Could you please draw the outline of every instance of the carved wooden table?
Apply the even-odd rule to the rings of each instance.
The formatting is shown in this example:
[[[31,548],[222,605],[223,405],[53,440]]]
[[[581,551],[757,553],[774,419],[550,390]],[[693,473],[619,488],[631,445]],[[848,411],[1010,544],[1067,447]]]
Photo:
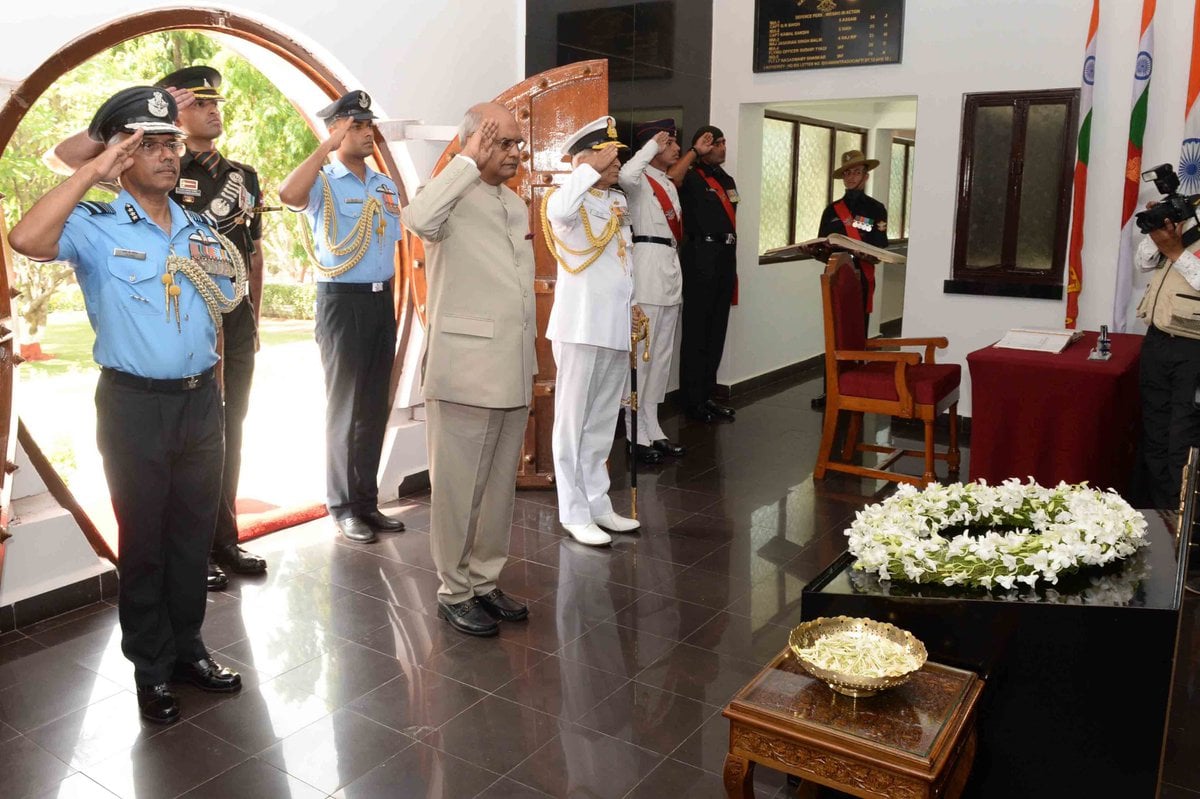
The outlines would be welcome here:
[[[859,797],[895,799],[960,796],[969,775],[975,751],[975,707],[984,682],[973,673],[928,662],[907,684],[869,698],[855,699],[835,693],[804,670],[786,649],[731,700],[723,715],[730,720],[730,743],[724,769],[724,782],[729,799],[753,799],[753,770],[756,763]]]

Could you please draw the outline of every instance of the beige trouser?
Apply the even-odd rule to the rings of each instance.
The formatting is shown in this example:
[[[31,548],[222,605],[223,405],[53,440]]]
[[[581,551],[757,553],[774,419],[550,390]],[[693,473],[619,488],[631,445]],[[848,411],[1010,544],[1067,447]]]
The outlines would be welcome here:
[[[428,451],[431,485],[431,551],[441,582],[438,598],[446,603],[456,603],[492,591],[507,558],[515,494],[515,480],[529,413],[528,407],[492,409],[439,400],[426,401]]]

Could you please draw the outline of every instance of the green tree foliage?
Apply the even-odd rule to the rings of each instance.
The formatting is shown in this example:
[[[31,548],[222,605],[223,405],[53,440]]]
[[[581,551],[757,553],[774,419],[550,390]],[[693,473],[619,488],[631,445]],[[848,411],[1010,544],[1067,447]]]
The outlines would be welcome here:
[[[317,140],[288,99],[257,70],[235,52],[197,31],[167,31],[130,39],[93,58],[61,77],[29,110],[0,159],[0,194],[4,195],[3,211],[8,228],[41,196],[63,180],[42,163],[42,156],[61,140],[85,128],[104,99],[125,86],[153,83],[165,74],[192,63],[210,64],[222,72],[226,82],[221,89],[228,100],[224,108],[225,134],[217,143],[224,155],[251,165],[259,172],[267,205],[278,205],[276,186],[317,144]],[[264,216],[264,246],[268,276],[291,282],[310,280],[308,258],[304,251],[300,215],[284,211]],[[19,309],[29,335],[35,335],[46,320],[54,291],[75,279],[70,268],[62,264],[34,264],[19,256],[14,259],[14,284],[22,292]],[[90,193],[89,199],[108,200],[112,196],[99,188]]]

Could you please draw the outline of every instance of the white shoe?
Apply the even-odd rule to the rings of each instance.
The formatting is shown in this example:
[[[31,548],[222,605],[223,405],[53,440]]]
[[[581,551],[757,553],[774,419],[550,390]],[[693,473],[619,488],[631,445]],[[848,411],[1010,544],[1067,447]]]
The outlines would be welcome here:
[[[640,528],[640,522],[637,520],[621,516],[614,512],[610,512],[594,519],[595,524],[608,530],[619,532],[625,532],[635,530]]]
[[[612,540],[610,536],[593,523],[583,524],[569,524],[563,523],[562,525],[577,542],[591,546],[601,546],[611,544]]]

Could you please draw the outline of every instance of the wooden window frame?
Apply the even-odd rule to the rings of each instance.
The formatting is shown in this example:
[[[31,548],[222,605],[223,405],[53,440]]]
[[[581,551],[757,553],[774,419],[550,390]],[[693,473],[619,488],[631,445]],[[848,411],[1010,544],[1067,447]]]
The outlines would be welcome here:
[[[1078,116],[1079,88],[964,94],[951,280],[946,281],[944,289],[947,293],[983,294],[1060,299],[1063,289]],[[1067,110],[1058,193],[1056,229],[1051,268],[1047,270],[1023,270],[1016,262],[1017,240],[1028,112],[1031,105],[1065,105]],[[981,107],[1013,107],[1012,137],[1006,189],[1004,228],[1000,263],[993,267],[969,269],[965,266],[969,234],[971,189],[974,172],[975,124]]]
[[[798,159],[800,125],[807,125],[826,129],[830,131],[829,142],[829,165],[825,177],[826,195],[825,202],[826,206],[833,201],[832,190],[833,179],[832,173],[837,166],[836,139],[836,132],[856,134],[860,136],[861,148],[865,153],[867,128],[825,121],[778,111],[765,111],[764,118],[792,124],[792,153],[788,190],[788,244],[798,243],[796,232],[796,188],[799,168]],[[814,231],[811,235],[806,235],[802,240],[816,236]],[[766,259],[767,264],[777,259]]]
[[[888,208],[889,218],[888,231],[895,231],[900,234],[895,238],[889,237],[889,242],[906,244],[909,238],[906,232],[909,195],[912,189],[909,178],[911,164],[915,150],[915,139],[893,137],[892,145],[902,145],[904,149],[904,159],[902,173],[901,201],[898,215],[899,219],[897,224],[896,214],[892,208]]]

